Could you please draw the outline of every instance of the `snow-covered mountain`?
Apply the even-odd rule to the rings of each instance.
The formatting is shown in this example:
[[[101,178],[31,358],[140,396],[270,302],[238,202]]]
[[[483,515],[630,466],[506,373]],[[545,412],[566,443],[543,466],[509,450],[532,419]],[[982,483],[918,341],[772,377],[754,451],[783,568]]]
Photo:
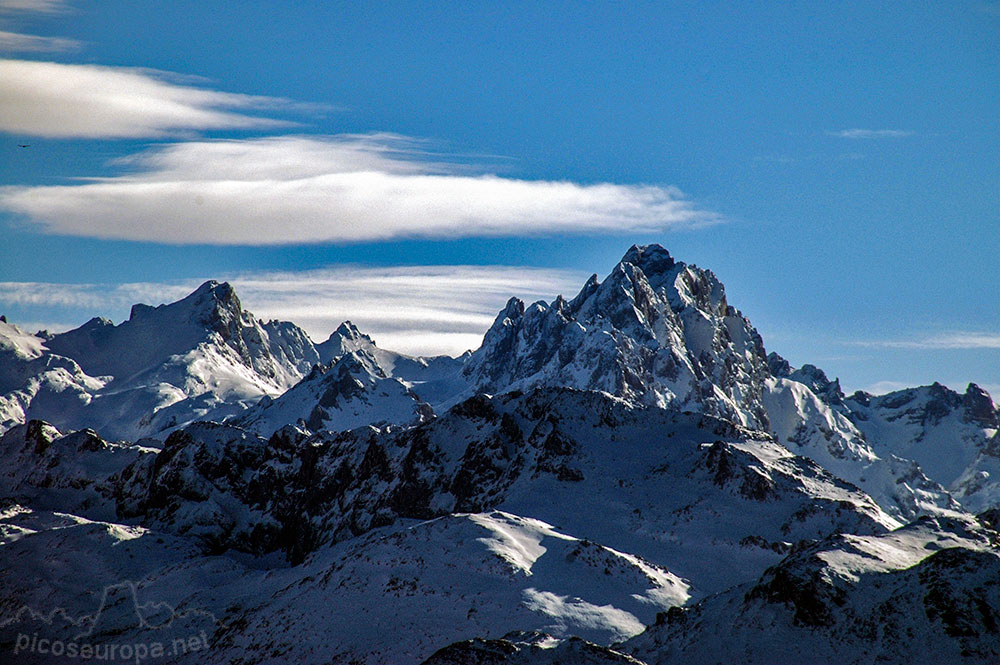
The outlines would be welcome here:
[[[198,419],[221,419],[239,412],[266,395],[277,396],[289,388],[319,361],[319,355],[306,333],[293,324],[275,321],[263,322],[244,310],[230,284],[208,281],[183,300],[158,307],[135,305],[128,320],[118,325],[97,317],[77,329],[43,338],[24,334],[13,326],[2,324],[3,369],[0,373],[4,419],[6,426],[38,417],[63,428],[93,427],[109,438],[128,439],[153,436]]]
[[[811,382],[805,376],[809,368],[794,373],[780,357],[766,355],[761,337],[744,316],[727,303],[723,286],[711,272],[676,261],[661,246],[632,247],[602,283],[594,275],[575,298],[529,305],[512,298],[487,333],[482,346],[470,356],[463,371],[473,391],[500,392],[546,385],[605,391],[633,403],[692,410],[773,432],[780,442],[869,492],[887,511],[906,520],[925,513],[946,513],[960,508],[939,484],[926,477],[914,461],[889,452],[877,453],[849,418],[825,401],[840,385]]]
[[[795,370],[773,352],[768,358],[775,378],[771,380],[770,401],[783,401],[790,407],[783,410],[792,417],[784,423],[772,423],[781,440],[797,452],[811,457],[835,473],[859,484],[875,496],[886,493],[897,495],[898,504],[905,505],[908,493],[913,498],[908,515],[936,512],[937,508],[955,508],[940,495],[943,486],[968,509],[976,512],[1000,506],[1000,411],[987,392],[970,383],[963,395],[940,384],[901,390],[878,396],[860,392],[845,397],[837,381],[829,381],[823,371],[810,364]],[[881,474],[884,489],[881,493],[869,480],[862,481],[842,462],[820,459],[806,451],[818,443],[818,449],[838,450],[831,445],[839,446],[841,459],[880,459],[902,471]],[[856,468],[873,478],[872,464],[862,464]],[[893,478],[905,480],[892,490]]]
[[[262,322],[244,310],[230,285],[208,282],[179,303],[139,307],[120,325],[97,319],[62,335],[30,335],[0,320],[0,651],[15,649],[24,633],[69,641],[132,643],[204,633],[205,649],[166,656],[173,663],[497,663],[838,662],[995,662],[999,653],[1000,437],[996,404],[973,384],[961,395],[936,384],[881,396],[850,395],[812,364],[795,369],[765,345],[711,272],[677,262],[660,246],[632,247],[605,280],[590,279],[576,297],[526,305],[513,298],[500,313],[478,349],[459,358],[417,358],[383,349],[348,321],[317,345],[292,323]],[[18,660],[52,662],[29,648]]]

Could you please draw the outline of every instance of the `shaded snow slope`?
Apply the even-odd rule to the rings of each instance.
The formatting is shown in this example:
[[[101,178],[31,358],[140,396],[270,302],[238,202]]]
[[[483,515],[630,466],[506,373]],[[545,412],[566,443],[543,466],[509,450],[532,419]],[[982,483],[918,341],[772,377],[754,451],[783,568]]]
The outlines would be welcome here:
[[[505,513],[458,514],[427,522],[401,524],[319,552],[299,567],[264,570],[227,556],[203,556],[185,540],[143,528],[30,509],[13,503],[0,510],[0,553],[9,564],[0,571],[0,648],[9,648],[21,631],[69,640],[87,630],[84,641],[131,643],[204,630],[211,637],[212,649],[169,660],[180,663],[223,663],[238,655],[246,663],[284,663],[291,657],[299,663],[419,663],[442,645],[476,632],[548,631],[556,635],[580,634],[605,643],[635,635],[661,611],[685,601],[686,585],[674,575],[639,558],[561,533],[541,522]]]
[[[529,394],[473,398],[434,420],[411,429],[382,431],[372,428],[314,434],[285,427],[268,440],[234,426],[200,423],[171,434],[155,458],[143,455],[112,479],[114,510],[155,528],[197,538],[211,552],[231,548],[259,555],[277,551],[298,562],[326,543],[342,541],[403,518],[427,519],[454,513],[498,509],[543,521],[565,531],[644,558],[691,581],[691,594],[705,595],[749,579],[779,559],[797,541],[840,531],[877,534],[900,525],[859,489],[836,478],[805,458],[795,456],[765,435],[711,417],[630,405],[605,394],[561,389],[541,389]],[[4,439],[11,448],[25,447],[13,435]]]
[[[795,553],[768,571],[756,582],[706,600],[691,609],[670,611],[644,633],[622,645],[622,649],[652,665],[660,663],[715,663],[737,657],[743,663],[807,662],[855,664],[876,662],[935,663],[991,663],[1000,658],[1000,558],[995,542],[997,534],[968,518],[924,518],[902,529],[877,536],[835,535]]]

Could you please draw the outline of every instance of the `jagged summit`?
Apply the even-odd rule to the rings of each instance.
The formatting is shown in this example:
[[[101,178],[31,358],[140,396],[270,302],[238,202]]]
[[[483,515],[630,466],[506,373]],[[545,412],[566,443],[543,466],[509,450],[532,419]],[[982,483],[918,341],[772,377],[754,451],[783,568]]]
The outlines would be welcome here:
[[[486,334],[482,347],[471,355],[463,372],[475,389],[493,393],[542,385],[561,385],[609,392],[637,403],[685,408],[730,418],[742,424],[766,428],[768,420],[760,401],[762,381],[769,374],[761,338],[743,316],[726,303],[723,286],[712,273],[674,260],[666,249],[658,245],[632,246],[603,282],[593,275],[570,302],[558,297],[551,303],[540,302],[527,306],[518,299],[510,299]]]
[[[413,393],[402,380],[387,376],[371,349],[357,348],[326,364],[317,365],[298,383],[276,398],[266,397],[234,421],[238,425],[266,436],[291,423],[298,423],[312,430],[344,430],[366,425],[398,424],[413,425],[433,417],[433,409]]]
[[[371,340],[369,336],[362,333],[360,331],[350,320],[345,320],[330,336],[339,335],[350,338],[363,338]]]

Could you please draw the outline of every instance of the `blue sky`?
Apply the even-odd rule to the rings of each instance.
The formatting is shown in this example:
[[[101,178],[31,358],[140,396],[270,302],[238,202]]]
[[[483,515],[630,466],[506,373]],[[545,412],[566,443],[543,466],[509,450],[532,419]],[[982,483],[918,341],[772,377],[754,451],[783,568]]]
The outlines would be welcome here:
[[[532,298],[574,292],[590,272],[606,273],[633,242],[661,242],[679,259],[712,269],[725,282],[730,299],[760,330],[767,346],[798,364],[812,361],[853,389],[942,382],[959,389],[971,380],[1000,392],[1000,5],[994,2],[812,3],[406,3],[0,0],[0,273],[0,309],[13,321],[56,328],[79,324],[94,314],[124,319],[129,299],[167,300],[206,277],[231,279],[255,313],[300,321],[318,338],[340,317],[368,324],[381,342],[416,351],[455,351],[473,341],[508,292]],[[392,290],[421,294],[438,307],[407,311]],[[393,311],[411,323],[392,323]]]

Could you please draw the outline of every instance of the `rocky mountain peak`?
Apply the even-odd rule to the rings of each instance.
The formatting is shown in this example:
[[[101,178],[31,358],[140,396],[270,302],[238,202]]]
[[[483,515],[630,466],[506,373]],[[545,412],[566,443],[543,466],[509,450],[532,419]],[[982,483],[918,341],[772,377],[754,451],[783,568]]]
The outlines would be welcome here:
[[[188,305],[196,312],[203,314],[210,321],[220,320],[227,321],[239,320],[243,314],[242,304],[237,296],[234,288],[227,282],[220,283],[210,279],[189,296],[178,303]]]
[[[476,389],[494,393],[543,385],[562,385],[591,390],[601,390],[645,404],[681,406],[736,419],[739,423],[765,427],[768,420],[760,403],[762,381],[768,374],[762,342],[747,320],[726,304],[722,284],[709,272],[675,261],[661,245],[632,246],[603,282],[592,276],[572,301],[557,298],[551,304],[535,303],[529,306],[513,297],[499,314],[484,339],[482,347],[471,355],[464,372]]]
[[[965,420],[973,422],[985,428],[1000,428],[1000,412],[987,392],[974,383],[969,383],[961,401],[965,411]]]
[[[672,270],[677,264],[667,250],[659,244],[651,244],[649,245],[632,245],[627,251],[619,263],[632,265],[641,269],[647,277],[651,277],[665,274]]]
[[[497,318],[497,320],[508,319],[513,321],[521,318],[525,311],[525,304],[521,299],[514,297],[509,299],[501,313]]]
[[[834,406],[842,404],[845,396],[839,383],[839,379],[830,380],[823,370],[811,364],[805,364],[799,368],[793,368],[788,361],[775,352],[770,352],[767,357],[768,368],[773,377],[780,379],[788,379],[805,385],[824,402],[829,405]]]

